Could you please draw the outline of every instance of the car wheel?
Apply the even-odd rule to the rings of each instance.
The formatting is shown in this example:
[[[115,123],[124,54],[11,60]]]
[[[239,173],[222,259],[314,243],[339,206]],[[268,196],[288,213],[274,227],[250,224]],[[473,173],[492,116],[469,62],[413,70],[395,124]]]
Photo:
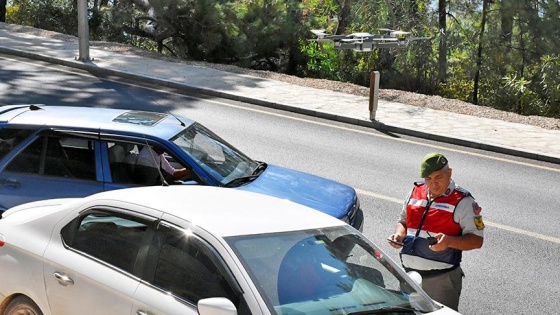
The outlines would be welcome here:
[[[6,309],[2,315],[41,315],[43,314],[39,308],[32,300],[27,297],[23,296],[18,296],[11,301]]]

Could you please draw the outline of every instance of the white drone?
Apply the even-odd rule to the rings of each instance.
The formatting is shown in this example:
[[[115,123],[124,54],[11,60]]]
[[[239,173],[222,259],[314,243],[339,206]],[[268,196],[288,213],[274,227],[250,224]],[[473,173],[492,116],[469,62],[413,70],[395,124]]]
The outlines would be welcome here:
[[[317,37],[316,39],[312,39],[309,41],[315,41],[319,43],[329,42],[333,42],[335,49],[352,49],[358,52],[368,52],[378,48],[403,48],[407,46],[410,41],[430,39],[429,37],[409,37],[410,32],[392,30],[390,29],[378,29],[384,34],[354,33],[347,35],[334,35],[325,33],[325,30],[311,30]]]

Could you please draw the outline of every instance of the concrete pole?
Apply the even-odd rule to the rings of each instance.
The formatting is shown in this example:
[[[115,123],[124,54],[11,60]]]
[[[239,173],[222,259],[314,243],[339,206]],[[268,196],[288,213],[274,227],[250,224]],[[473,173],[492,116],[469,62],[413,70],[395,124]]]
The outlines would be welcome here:
[[[79,46],[79,56],[76,60],[85,61],[90,61],[89,50],[89,30],[87,14],[88,14],[87,7],[87,0],[77,0],[78,12],[78,24]]]
[[[370,87],[369,104],[370,120],[376,120],[376,113],[378,106],[378,99],[379,89],[380,75],[379,71],[372,71],[370,74]]]

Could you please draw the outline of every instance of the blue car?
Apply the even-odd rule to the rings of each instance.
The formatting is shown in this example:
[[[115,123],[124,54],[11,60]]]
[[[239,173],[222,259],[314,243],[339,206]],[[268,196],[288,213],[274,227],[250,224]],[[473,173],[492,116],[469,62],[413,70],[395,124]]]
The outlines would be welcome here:
[[[161,185],[199,185],[216,186],[250,191],[285,199],[308,206],[340,219],[361,231],[363,223],[363,215],[355,190],[347,185],[309,174],[253,160],[197,122],[167,113],[101,108],[33,105],[12,105],[0,107],[0,212],[20,204],[37,200],[66,197],[81,197],[102,191],[138,186]]]

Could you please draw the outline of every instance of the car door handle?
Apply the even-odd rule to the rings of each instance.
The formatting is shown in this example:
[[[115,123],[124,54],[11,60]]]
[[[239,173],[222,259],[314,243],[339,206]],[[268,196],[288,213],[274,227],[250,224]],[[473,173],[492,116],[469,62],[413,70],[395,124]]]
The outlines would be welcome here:
[[[70,277],[65,274],[60,273],[55,271],[54,276],[61,285],[65,286],[74,284],[74,282]]]
[[[145,311],[141,310],[139,310],[135,313],[138,315],[149,315],[149,313]]]
[[[2,179],[1,181],[0,179],[0,183],[5,186],[17,187],[21,186],[20,185],[19,181],[12,179]]]

